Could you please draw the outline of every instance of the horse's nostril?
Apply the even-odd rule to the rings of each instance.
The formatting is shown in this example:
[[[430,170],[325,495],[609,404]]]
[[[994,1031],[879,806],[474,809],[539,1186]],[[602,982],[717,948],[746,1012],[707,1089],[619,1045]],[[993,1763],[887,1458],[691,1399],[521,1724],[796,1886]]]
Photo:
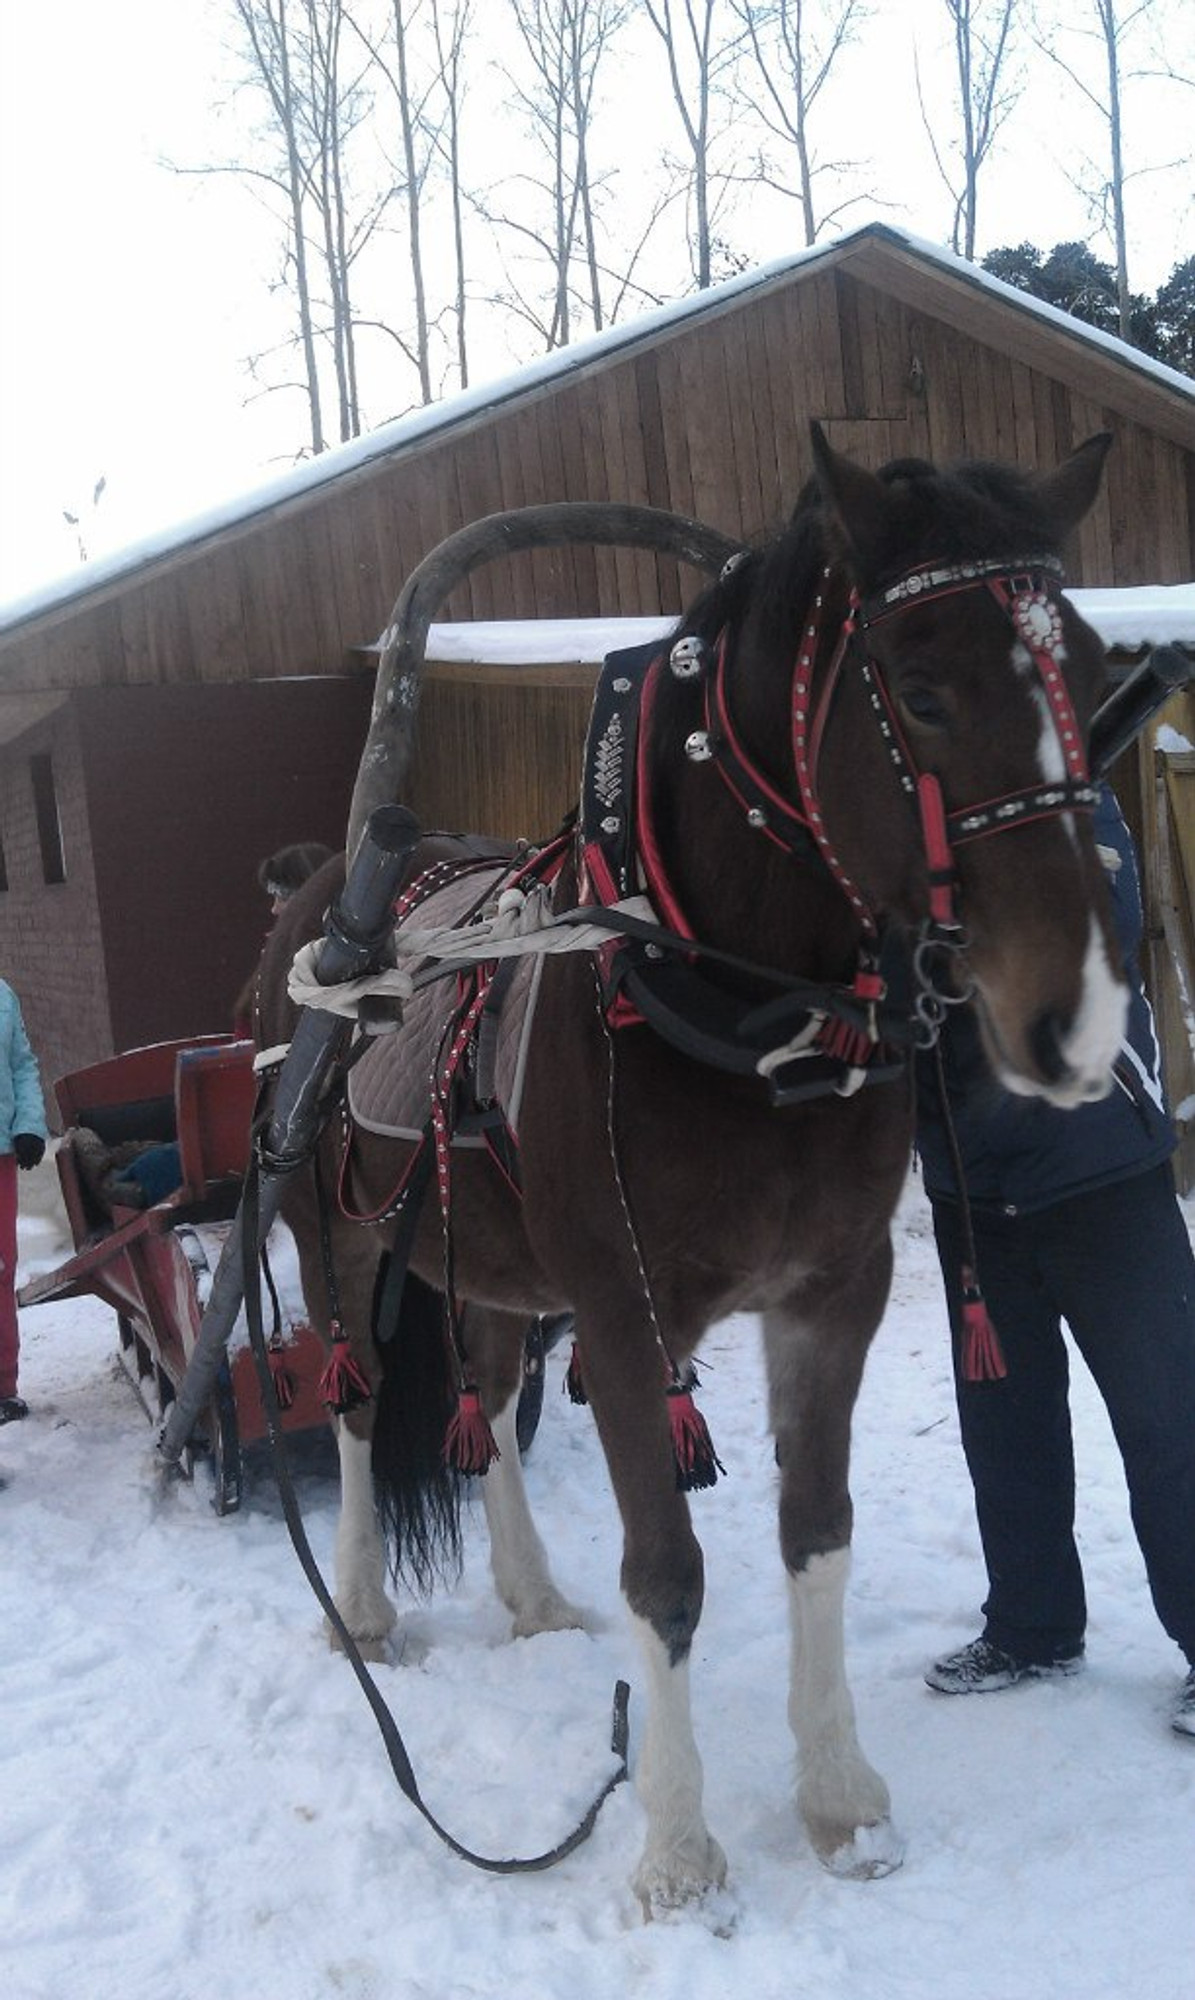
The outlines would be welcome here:
[[[1039,1015],[1029,1034],[1029,1044],[1032,1055],[1041,1075],[1047,1082],[1057,1083],[1067,1074],[1069,1066],[1063,1053],[1063,1043],[1067,1025],[1062,1017],[1053,1011],[1047,1011]]]

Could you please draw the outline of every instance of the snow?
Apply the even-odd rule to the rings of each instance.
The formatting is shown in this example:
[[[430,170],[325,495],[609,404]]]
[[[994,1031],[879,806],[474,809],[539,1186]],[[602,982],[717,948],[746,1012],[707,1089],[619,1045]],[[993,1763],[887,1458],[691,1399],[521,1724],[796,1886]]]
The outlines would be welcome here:
[[[945,1323],[927,1211],[914,1179],[899,1214],[894,1294],[870,1362],[855,1423],[856,1556],[848,1599],[848,1655],[864,1747],[888,1779],[907,1848],[904,1869],[872,1884],[833,1879],[814,1862],[794,1815],[786,1719],[786,1618],[756,1327],[736,1318],[710,1332],[702,1401],[728,1477],[692,1503],[707,1559],[708,1599],[692,1675],[712,1827],[730,1855],[730,1884],[708,1907],[645,1925],[627,1886],[642,1831],[633,1788],[615,1791],[588,1842],[549,1872],[507,1878],[476,1873],[441,1846],[396,1789],[374,1724],[347,1664],[329,1651],[264,1467],[252,1463],[246,1508],[223,1521],[210,1510],[204,1474],[158,1498],[148,1470],[151,1434],[115,1364],[115,1322],[94,1299],[41,1306],[21,1314],[27,1422],[0,1430],[2,1476],[0,1900],[7,2000],[209,2000],[212,1993],[365,2000],[592,2000],[639,1992],[655,2000],[1044,2000],[1189,2000],[1195,1985],[1195,1747],[1166,1726],[1182,1662],[1153,1617],[1104,1410],[1080,1366],[1074,1380],[1080,1532],[1092,1608],[1087,1672],[1071,1681],[958,1702],[930,1694],[920,1676],[930,1656],[973,1635],[983,1578],[952,1402]],[[610,1771],[609,1708],[616,1679],[630,1680],[632,1767],[642,1731],[642,1675],[617,1589],[618,1526],[591,1420],[559,1393],[565,1356],[557,1350],[526,1478],[560,1586],[589,1609],[590,1629],[511,1642],[490,1586],[480,1508],[471,1526],[463,1581],[425,1606],[401,1605],[405,1661],[374,1670],[404,1735],[428,1804],[462,1839],[495,1853],[532,1853],[570,1830]],[[336,1489],[310,1452],[297,1475],[314,1550],[331,1564]],[[22,1279],[66,1254],[53,1213],[26,1211],[21,1224]]]
[[[430,624],[424,655],[429,662],[537,667],[548,664],[600,664],[611,650],[664,640],[676,626],[675,616],[632,618],[590,618],[529,621],[505,620]],[[1171,642],[1195,650],[1195,585],[1191,584],[1095,589],[1077,588],[1064,593],[1077,611],[1093,626],[1105,646],[1130,651]]]

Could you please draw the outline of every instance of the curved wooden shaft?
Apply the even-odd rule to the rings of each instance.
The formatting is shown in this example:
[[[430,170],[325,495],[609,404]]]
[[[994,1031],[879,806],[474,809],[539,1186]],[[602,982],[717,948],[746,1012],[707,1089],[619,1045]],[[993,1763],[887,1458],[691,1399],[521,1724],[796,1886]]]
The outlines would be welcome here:
[[[428,629],[436,613],[455,587],[474,569],[519,551],[579,544],[619,546],[650,550],[714,574],[739,547],[731,538],[692,519],[655,508],[608,502],[564,502],[527,507],[486,516],[445,540],[412,572],[396,602],[379,668],[368,735],[358,771],[350,813],[346,850],[352,853],[373,808],[400,801],[410,767]]]

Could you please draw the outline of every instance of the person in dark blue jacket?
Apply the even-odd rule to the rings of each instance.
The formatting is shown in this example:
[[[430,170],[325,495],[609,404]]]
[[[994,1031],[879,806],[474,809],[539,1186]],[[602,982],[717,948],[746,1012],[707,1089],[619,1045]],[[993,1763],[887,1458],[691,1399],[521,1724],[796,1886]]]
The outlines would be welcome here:
[[[1141,897],[1133,846],[1113,794],[1103,786],[1095,832],[1109,876],[1131,989],[1128,1033],[1108,1096],[1067,1111],[1006,1092],[991,1073],[971,1007],[951,1007],[938,1049],[918,1056],[918,1144],[954,1335],[956,1398],[989,1584],[981,1635],[927,1670],[928,1685],[944,1694],[996,1691],[1029,1679],[1074,1673],[1082,1664],[1086,1619],[1084,1580],[1074,1536],[1075,1479],[1063,1321],[1103,1396],[1123,1460],[1134,1524],[1158,1617],[1189,1663],[1170,1718],[1178,1732],[1195,1738],[1195,1261],[1169,1163],[1176,1136],[1165,1102],[1152,1016],[1136,964],[1142,929]],[[984,1307],[999,1341],[984,1370],[963,1359],[970,1329],[984,1324]]]

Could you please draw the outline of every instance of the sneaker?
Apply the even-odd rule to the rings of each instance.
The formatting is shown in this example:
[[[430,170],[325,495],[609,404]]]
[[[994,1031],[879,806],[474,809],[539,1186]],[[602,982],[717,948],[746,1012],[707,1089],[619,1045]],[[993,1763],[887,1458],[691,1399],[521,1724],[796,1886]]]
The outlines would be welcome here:
[[[1195,1667],[1192,1667],[1181,1686],[1171,1714],[1172,1727],[1178,1733],[1195,1737]]]
[[[7,1397],[0,1398],[0,1424],[4,1424],[25,1418],[28,1414],[28,1405],[21,1397],[15,1395]]]
[[[1046,1679],[1071,1675],[1079,1671],[1083,1659],[1082,1651],[1048,1663],[1040,1663],[1019,1659],[981,1636],[958,1651],[934,1663],[924,1676],[927,1686],[946,1694],[965,1694],[1003,1690],[1028,1679]],[[1192,1726],[1195,1730],[1195,1698],[1192,1694]]]

